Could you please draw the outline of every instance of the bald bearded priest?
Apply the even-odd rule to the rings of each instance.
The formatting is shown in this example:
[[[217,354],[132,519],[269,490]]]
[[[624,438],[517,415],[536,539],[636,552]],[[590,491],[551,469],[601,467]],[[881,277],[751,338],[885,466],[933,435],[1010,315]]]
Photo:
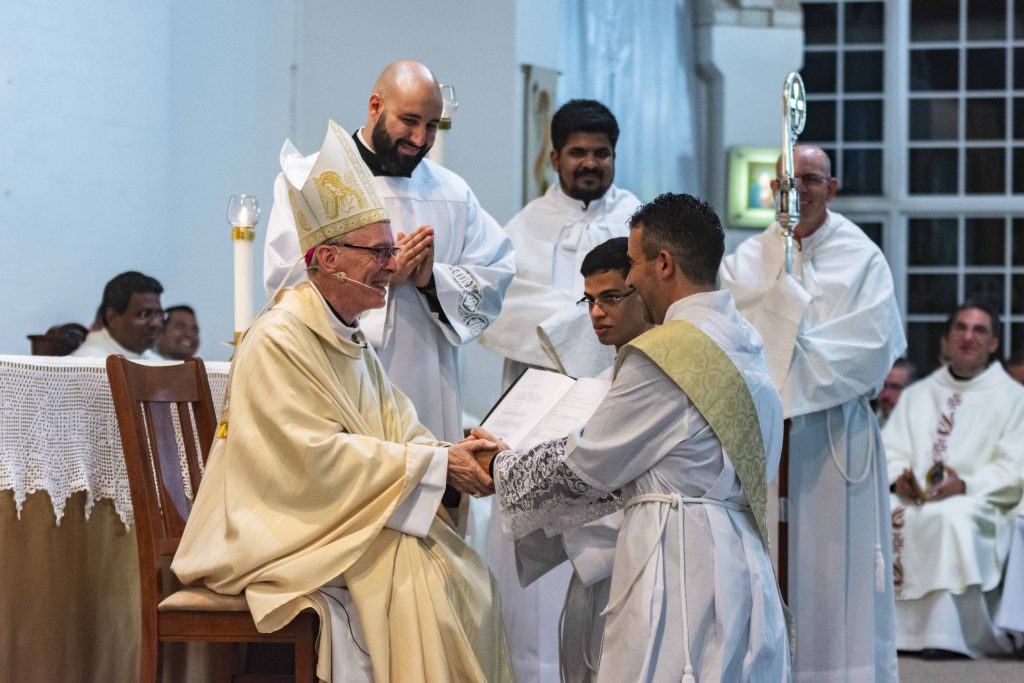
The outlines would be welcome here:
[[[488,569],[452,529],[439,506],[446,482],[466,493],[489,492],[492,481],[463,449],[439,443],[418,421],[412,403],[386,378],[376,353],[365,341],[358,322],[361,312],[384,306],[388,282],[398,266],[391,229],[380,200],[348,134],[332,121],[322,148],[305,181],[287,188],[302,251],[311,251],[307,282],[284,291],[270,310],[255,321],[237,348],[223,420],[172,570],[185,582],[199,581],[222,594],[244,594],[258,628],[266,633],[280,628],[305,607],[319,612],[322,625],[317,673],[321,679],[395,681],[514,681],[503,629],[498,595]]]

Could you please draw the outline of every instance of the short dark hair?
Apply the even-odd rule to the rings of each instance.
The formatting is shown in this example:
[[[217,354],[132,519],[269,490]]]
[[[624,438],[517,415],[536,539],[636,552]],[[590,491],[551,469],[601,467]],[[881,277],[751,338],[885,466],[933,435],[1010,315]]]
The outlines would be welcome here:
[[[585,277],[598,273],[614,270],[619,271],[623,277],[628,276],[631,265],[627,254],[628,240],[625,236],[610,239],[595,247],[587,253],[582,262],[580,272]]]
[[[619,135],[619,128],[615,117],[607,107],[596,100],[584,99],[573,99],[566,103],[556,111],[551,121],[551,138],[553,147],[556,152],[561,150],[572,133],[581,132],[606,133],[613,151],[616,145]]]
[[[642,226],[644,231],[642,244],[645,257],[651,260],[662,249],[669,251],[687,279],[698,285],[715,285],[718,271],[724,252],[724,233],[719,217],[707,202],[686,194],[665,193],[638,208],[631,217],[629,222],[631,229]]]
[[[157,280],[136,271],[127,271],[116,276],[107,283],[104,290],[100,308],[102,322],[105,328],[108,323],[106,312],[107,308],[112,308],[119,314],[123,314],[127,309],[133,294],[138,293],[148,293],[163,294],[163,288]]]
[[[901,368],[907,370],[908,382],[914,382],[918,376],[917,366],[912,361],[905,357],[900,357],[893,364],[892,369],[897,369]]]
[[[945,329],[943,336],[948,336],[952,329],[957,317],[962,311],[970,309],[977,309],[987,314],[990,318],[993,336],[998,339],[1001,339],[1001,326],[1000,319],[994,307],[988,301],[973,299],[968,299],[954,310],[947,319]]]
[[[164,310],[164,322],[166,323],[170,318],[173,313],[182,312],[190,314],[193,318],[197,317],[192,307],[182,304],[166,307]]]

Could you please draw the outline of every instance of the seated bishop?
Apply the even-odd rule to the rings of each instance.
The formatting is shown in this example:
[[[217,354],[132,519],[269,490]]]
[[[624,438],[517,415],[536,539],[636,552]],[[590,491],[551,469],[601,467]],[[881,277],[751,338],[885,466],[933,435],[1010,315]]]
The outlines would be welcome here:
[[[301,252],[306,254],[308,281],[281,292],[271,308],[251,325],[237,348],[221,425],[172,569],[184,582],[199,582],[223,594],[244,594],[258,629],[268,632],[281,628],[301,610],[312,607],[322,617],[317,674],[324,681],[514,681],[501,618],[500,601],[492,576],[477,555],[456,534],[440,505],[446,483],[467,494],[489,493],[493,482],[464,449],[440,443],[421,425],[409,400],[389,381],[373,348],[367,344],[359,325],[362,312],[384,306],[390,277],[399,267],[389,221],[349,135],[332,121],[316,163],[306,173],[287,177]]]
[[[943,651],[976,657],[1010,651],[1006,636],[992,624],[1008,549],[1010,528],[1009,515],[1021,498],[1022,457],[1024,453],[1024,388],[1007,375],[999,363],[990,361],[998,348],[999,319],[986,304],[967,302],[951,316],[945,336],[949,363],[904,391],[882,433],[892,491],[893,560],[896,601],[896,632],[898,649],[944,655]]]

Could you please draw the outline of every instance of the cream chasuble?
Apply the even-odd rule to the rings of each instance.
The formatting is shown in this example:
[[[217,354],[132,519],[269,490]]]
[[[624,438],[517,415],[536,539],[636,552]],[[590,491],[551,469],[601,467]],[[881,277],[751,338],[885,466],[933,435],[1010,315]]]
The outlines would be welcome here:
[[[876,419],[867,401],[878,393],[892,364],[907,348],[889,267],[882,253],[857,225],[830,210],[824,224],[794,247],[792,275],[785,273],[783,241],[778,223],[745,241],[722,262],[719,284],[733,293],[739,311],[763,337],[769,372],[782,397],[785,417],[791,418],[789,464],[789,603],[796,626],[794,681],[883,683],[897,680],[888,499],[884,455]]]
[[[352,595],[377,681],[508,681],[514,679],[502,630],[498,593],[484,564],[440,517],[435,517],[423,539],[385,526],[425,475],[439,445],[420,423],[410,402],[389,383],[371,347],[339,337],[332,328],[320,299],[308,283],[284,292],[276,305],[253,324],[237,350],[231,381],[226,436],[216,441],[172,569],[184,582],[201,581],[217,592],[245,595],[260,631],[274,631],[307,606],[318,610],[322,623],[318,676],[330,681],[330,650],[326,600],[317,590],[341,577]]]
[[[996,362],[970,380],[957,380],[944,366],[905,390],[882,434],[887,454],[889,482],[894,482],[905,468],[911,469],[925,491],[927,471],[939,460],[952,468],[965,483],[967,493],[916,506],[893,495],[893,546],[897,608],[897,641],[900,649],[940,648],[974,656],[1007,652],[1010,642],[993,628],[992,617],[1010,541],[1010,514],[1021,500],[1024,465],[1024,389]]]
[[[597,682],[684,680],[777,682],[790,680],[789,646],[783,608],[753,506],[763,506],[765,481],[777,465],[781,439],[781,404],[766,370],[757,333],[738,316],[727,291],[687,296],[668,309],[666,327],[643,335],[622,350],[611,391],[580,433],[530,449],[500,453],[495,462],[496,485],[508,533],[517,538],[540,529],[551,535],[624,507],[624,518],[617,541]],[[678,354],[687,347],[686,362],[701,368],[693,388],[678,365]],[[694,401],[670,375],[686,382]]]

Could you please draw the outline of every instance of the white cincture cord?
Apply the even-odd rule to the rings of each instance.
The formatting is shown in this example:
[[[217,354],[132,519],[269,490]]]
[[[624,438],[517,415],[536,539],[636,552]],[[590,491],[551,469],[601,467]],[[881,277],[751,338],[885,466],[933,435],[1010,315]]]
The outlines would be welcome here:
[[[726,501],[703,498],[688,497],[677,494],[656,494],[652,493],[639,495],[631,498],[626,502],[624,509],[645,503],[668,503],[661,509],[661,517],[658,531],[650,548],[642,562],[638,563],[637,570],[624,587],[619,595],[609,599],[609,604],[601,614],[605,616],[615,612],[619,609],[635,583],[646,567],[662,539],[667,525],[670,512],[674,507],[678,510],[679,578],[679,585],[683,639],[684,671],[681,683],[697,683],[692,663],[689,641],[685,576],[685,520],[683,503],[716,505],[739,511],[750,511],[749,507]]]

